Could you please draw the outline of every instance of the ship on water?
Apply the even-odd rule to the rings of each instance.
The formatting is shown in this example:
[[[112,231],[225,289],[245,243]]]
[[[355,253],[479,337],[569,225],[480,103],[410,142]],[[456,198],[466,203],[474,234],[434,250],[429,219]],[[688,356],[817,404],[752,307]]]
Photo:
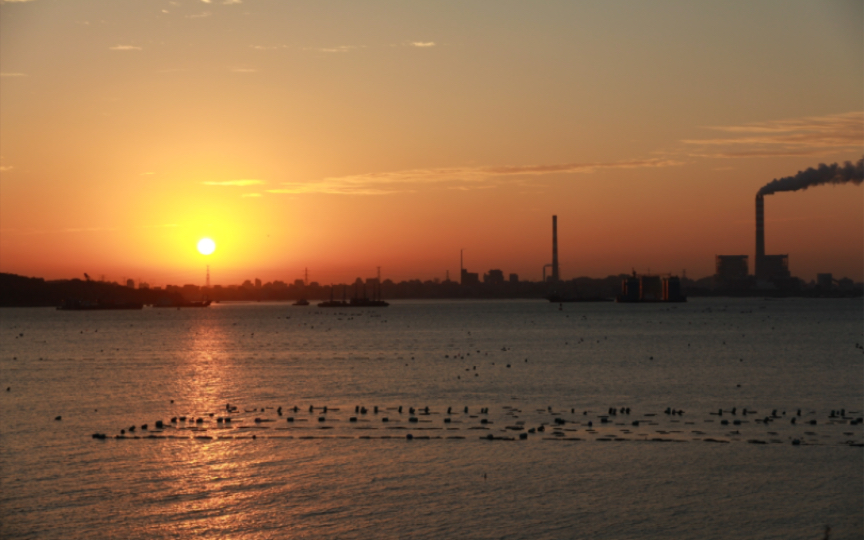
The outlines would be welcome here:
[[[378,275],[373,292],[373,298],[368,297],[366,291],[366,285],[363,283],[363,294],[360,296],[358,287],[359,283],[355,283],[354,297],[346,301],[346,287],[343,285],[343,298],[340,302],[333,299],[333,289],[331,285],[331,296],[329,301],[319,303],[317,307],[357,307],[361,308],[372,307],[387,307],[391,304],[381,299],[380,267],[378,268]]]
[[[680,277],[670,275],[665,277],[654,275],[637,275],[634,269],[632,276],[622,279],[622,293],[615,298],[617,303],[631,303],[686,302],[687,298],[682,290]]]
[[[100,300],[94,301],[75,299],[66,299],[57,308],[57,310],[72,311],[107,310],[139,310],[143,309],[143,303],[135,302],[128,302],[106,301]]]
[[[333,293],[333,288],[331,284],[330,293],[330,300],[319,303],[318,307],[330,308],[339,307],[348,307],[349,305],[345,299],[346,291],[343,285],[343,300],[340,301],[334,300]]]
[[[152,304],[152,307],[157,308],[205,308],[210,306],[212,302],[211,300],[207,299],[199,301],[173,300],[173,299],[164,298]]]

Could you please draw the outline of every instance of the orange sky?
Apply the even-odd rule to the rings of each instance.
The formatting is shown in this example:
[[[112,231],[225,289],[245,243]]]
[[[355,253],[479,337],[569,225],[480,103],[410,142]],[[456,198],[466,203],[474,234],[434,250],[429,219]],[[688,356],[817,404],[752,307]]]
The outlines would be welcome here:
[[[857,161],[864,153],[864,11],[861,2],[548,2],[356,2],[31,0],[0,3],[0,271],[52,278],[91,276],[141,279],[152,284],[203,283],[206,263],[216,283],[299,278],[308,266],[311,279],[326,283],[373,276],[378,265],[390,279],[457,277],[461,247],[469,270],[482,273],[494,267],[536,281],[551,258],[551,214],[558,214],[562,278],[599,277],[631,271],[682,272],[697,278],[712,274],[715,254],[750,254],[754,251],[754,194],[763,184],[822,162]],[[818,271],[864,280],[864,197],[862,187],[844,184],[766,197],[766,252],[790,254],[791,273],[810,281]],[[204,235],[216,240],[217,252],[205,258],[194,247]]]

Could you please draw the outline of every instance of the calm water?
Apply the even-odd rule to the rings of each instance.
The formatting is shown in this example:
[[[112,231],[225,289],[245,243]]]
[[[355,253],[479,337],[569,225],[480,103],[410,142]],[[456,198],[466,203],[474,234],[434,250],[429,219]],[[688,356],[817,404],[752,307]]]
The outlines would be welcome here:
[[[0,309],[0,535],[4,538],[404,538],[820,538],[829,524],[834,538],[864,538],[864,428],[849,421],[864,415],[864,309],[860,300],[763,300],[697,299],[683,305],[552,304],[532,301],[448,302],[398,302],[383,310],[332,310],[276,304],[215,305],[207,309],[149,309],[125,312],[61,312],[49,309]]]

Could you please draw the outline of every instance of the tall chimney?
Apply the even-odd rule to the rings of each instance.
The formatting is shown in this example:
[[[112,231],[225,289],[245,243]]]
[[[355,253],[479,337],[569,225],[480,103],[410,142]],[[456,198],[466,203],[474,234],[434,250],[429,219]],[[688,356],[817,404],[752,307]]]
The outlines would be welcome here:
[[[756,242],[755,265],[755,276],[759,279],[764,279],[763,273],[765,272],[764,263],[765,252],[764,229],[764,203],[762,194],[757,194],[756,199]]]
[[[557,235],[557,214],[552,216],[553,234],[552,269],[551,282],[558,282],[559,280],[558,248]]]

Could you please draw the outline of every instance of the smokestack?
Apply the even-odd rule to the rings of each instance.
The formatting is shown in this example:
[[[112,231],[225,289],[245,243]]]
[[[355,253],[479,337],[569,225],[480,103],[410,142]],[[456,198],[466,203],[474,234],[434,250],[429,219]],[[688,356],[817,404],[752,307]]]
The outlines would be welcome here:
[[[756,242],[755,265],[755,274],[758,279],[763,279],[764,267],[765,246],[764,237],[764,202],[762,192],[756,194]]]
[[[558,247],[557,236],[557,214],[552,216],[553,233],[552,270],[551,281],[555,282],[559,281]]]

